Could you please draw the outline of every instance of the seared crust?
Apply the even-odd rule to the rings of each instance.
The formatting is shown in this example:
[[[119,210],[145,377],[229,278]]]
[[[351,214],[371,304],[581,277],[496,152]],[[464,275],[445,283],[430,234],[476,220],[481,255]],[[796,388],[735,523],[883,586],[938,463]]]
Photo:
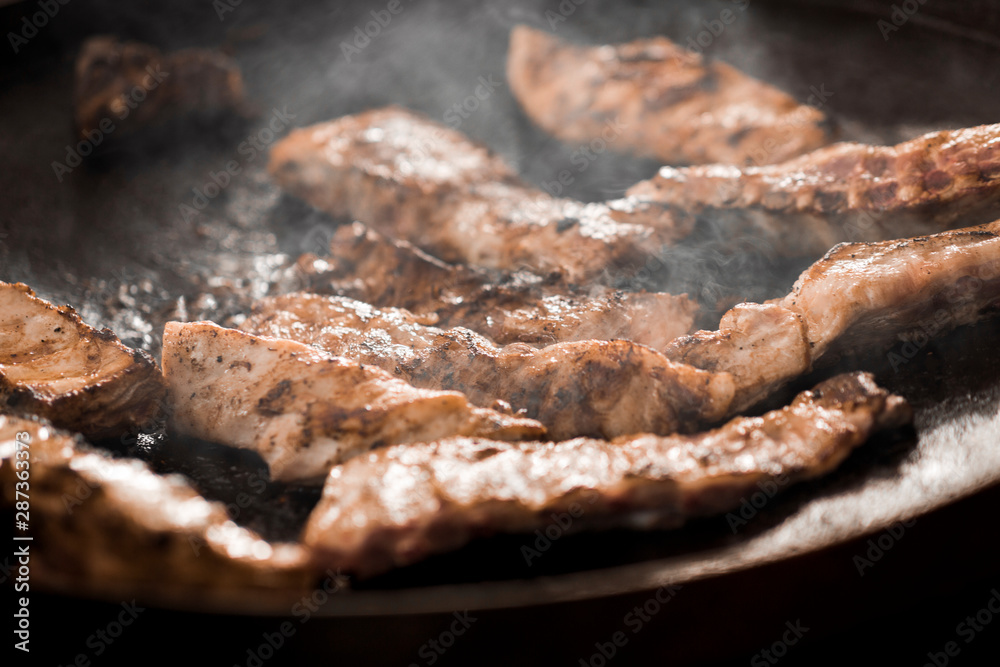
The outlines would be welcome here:
[[[558,271],[569,283],[599,278],[608,270],[640,263],[650,252],[654,241],[650,228],[616,221],[615,216],[627,217],[628,211],[614,212],[608,206],[554,198],[521,182],[504,162],[481,145],[418,114],[396,107],[385,107],[294,131],[272,148],[269,171],[282,188],[334,216],[350,216],[392,236],[412,242],[444,260],[512,271],[527,268],[542,275]],[[673,232],[663,223],[658,241],[668,240]]]
[[[798,396],[791,405],[759,417],[740,417],[713,431],[691,436],[633,436],[609,442],[583,439],[557,443],[504,443],[462,438],[389,449],[351,461],[331,472],[320,503],[312,514],[302,537],[321,566],[339,567],[362,576],[369,576],[459,547],[475,537],[499,533],[527,533],[550,524],[553,514],[569,513],[574,518],[569,530],[623,526],[648,529],[680,526],[687,518],[718,513],[734,507],[762,481],[778,478],[784,483],[815,477],[829,472],[875,431],[900,425],[911,419],[907,402],[879,388],[866,373],[837,376]]]
[[[557,273],[543,278],[524,270],[512,274],[441,262],[407,242],[389,239],[358,222],[339,228],[331,241],[331,258],[319,260],[309,255],[300,259],[285,289],[346,296],[380,307],[402,307],[418,315],[422,324],[437,324],[443,328],[467,327],[501,344],[520,342],[538,346],[570,341],[594,339],[626,339],[660,349],[675,338],[690,332],[698,305],[685,295],[677,296],[660,292],[625,292],[596,285],[580,288],[566,283]]]
[[[54,587],[56,579],[86,586],[99,593],[123,588],[135,594],[137,586],[159,587],[166,580],[172,587],[183,586],[188,596],[229,589],[306,589],[310,580],[307,559],[300,545],[271,545],[252,532],[232,524],[223,505],[203,499],[181,475],[158,476],[139,460],[116,459],[38,420],[0,415],[0,484],[3,507],[13,510],[16,498],[19,471],[30,468],[17,466],[18,461],[30,463],[32,586],[37,575],[40,586]],[[26,449],[15,441],[29,442]]]
[[[670,362],[656,350],[627,341],[581,341],[556,344],[538,350],[520,343],[498,348],[493,342],[465,328],[443,329],[425,325],[414,314],[402,309],[380,309],[346,298],[297,293],[259,301],[241,329],[254,334],[292,340],[316,346],[332,354],[376,366],[418,387],[461,391],[476,405],[493,406],[498,400],[546,425],[550,437],[557,440],[579,436],[612,437],[637,432],[668,433],[693,430],[702,424],[715,422],[725,414],[732,399],[732,381],[726,373],[714,374]]]
[[[711,371],[732,373],[736,383],[736,396],[732,408],[740,411],[765,397],[771,391],[809,369],[830,350],[845,351],[885,345],[916,335],[934,335],[996,313],[1000,305],[1000,221],[986,225],[899,241],[840,244],[801,275],[788,296],[763,304],[740,304],[724,316],[718,331],[703,331],[674,341],[665,351],[669,358]]]
[[[658,159],[669,164],[739,164],[780,162],[830,142],[824,114],[815,108],[798,104],[791,96],[720,62],[711,62],[662,37],[636,40],[625,44],[588,47],[572,45],[542,31],[520,25],[511,31],[506,73],[512,91],[528,115],[538,126],[569,143],[587,143],[601,138],[612,149]]]
[[[375,447],[430,440],[455,435],[490,437],[498,440],[540,438],[546,431],[538,422],[472,406],[461,393],[418,389],[384,371],[325,353],[295,341],[260,337],[205,322],[184,324],[171,321],[165,326],[163,359],[174,428],[181,433],[259,452],[269,466],[274,480],[320,480],[332,466]]]
[[[59,427],[78,432],[92,439],[116,437],[150,422],[160,411],[164,388],[161,373],[150,356],[144,352],[125,347],[110,330],[97,330],[85,324],[72,308],[55,306],[34,296],[34,292],[26,285],[0,282],[0,401],[10,410],[43,416]]]
[[[246,115],[248,111],[240,69],[233,59],[218,51],[205,49],[188,49],[165,55],[151,45],[135,42],[123,42],[111,36],[94,36],[85,41],[75,64],[74,99],[74,117],[78,135],[85,139],[92,131],[98,131],[112,140],[144,128],[193,114],[208,117],[229,113]],[[136,90],[143,91],[140,104],[136,102]],[[109,122],[114,129],[110,133],[106,127]]]
[[[775,251],[787,255],[819,255],[842,241],[875,241],[934,233],[951,228],[959,221],[965,226],[993,220],[1000,214],[1000,124],[933,133],[893,146],[874,146],[842,142],[780,164],[739,168],[716,165],[681,168],[663,167],[656,177],[631,187],[629,196],[650,203],[650,214],[640,221],[656,226],[655,204],[677,207],[733,227],[732,232],[762,236],[773,243]]]

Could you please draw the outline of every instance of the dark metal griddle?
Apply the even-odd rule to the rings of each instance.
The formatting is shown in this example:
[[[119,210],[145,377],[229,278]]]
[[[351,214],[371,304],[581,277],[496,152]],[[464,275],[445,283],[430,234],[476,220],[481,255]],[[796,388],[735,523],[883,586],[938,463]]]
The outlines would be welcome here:
[[[520,21],[548,28],[545,10],[559,13],[559,3],[407,3],[403,11],[349,63],[339,45],[371,18],[368,3],[303,2],[292,6],[243,3],[220,19],[211,3],[102,3],[79,0],[68,5],[0,73],[0,146],[6,159],[0,179],[0,279],[25,281],[44,297],[76,306],[91,324],[111,326],[126,342],[157,353],[162,322],[183,308],[190,314],[222,320],[265,289],[273,269],[304,251],[319,251],[337,223],[280,194],[265,174],[265,155],[241,150],[242,142],[265,127],[274,109],[287,110],[299,126],[389,103],[403,104],[439,119],[474,91],[480,76],[502,81],[506,34]],[[527,536],[500,537],[358,585],[327,601],[303,651],[334,651],[322,632],[343,640],[368,615],[420,645],[403,627],[434,628],[430,614],[457,609],[535,608],[641,596],[666,583],[737,582],[744,586],[824,562],[896,521],[915,519],[1000,483],[1000,325],[989,321],[931,341],[896,372],[879,349],[841,360],[838,369],[872,368],[883,385],[908,397],[916,408],[915,429],[876,437],[827,479],[785,490],[734,532],[725,517],[697,522],[680,531],[645,534],[622,531],[561,538],[529,568],[520,554]],[[889,15],[888,3],[853,3],[851,12],[792,2],[755,2],[705,50],[804,99],[817,87],[832,92],[827,103],[845,138],[891,143],[933,129],[997,122],[1000,115],[1000,50],[990,34],[1000,15],[990,3],[967,3],[967,14],[935,15],[929,4],[885,41],[876,21]],[[125,144],[57,180],[51,162],[63,161],[71,136],[70,88],[73,56],[83,38],[109,32],[165,48],[223,45],[237,57],[261,117],[245,126]],[[592,201],[611,197],[655,171],[657,165],[602,153],[582,171],[572,161],[573,151],[532,128],[503,84],[458,126],[512,160],[530,181],[543,185],[565,168],[575,175],[565,194]],[[783,294],[807,261],[774,263],[750,251],[734,257],[723,254],[708,237],[678,250],[672,271],[658,277],[662,287],[699,296],[707,305],[736,296],[759,300]],[[733,2],[679,2],[630,7],[584,3],[556,27],[557,34],[587,42],[615,42],[660,33],[685,43]],[[189,475],[208,496],[227,501],[241,490],[242,477],[262,465],[254,457],[201,443],[168,438],[127,452]],[[236,519],[274,539],[288,539],[315,497],[314,491],[275,486]],[[288,615],[289,607],[243,598],[192,605],[188,593],[165,586],[138,592],[163,607],[229,614]],[[238,160],[242,171],[197,217],[186,220],[180,209],[230,160]],[[89,597],[118,600],[131,591],[102,589],[55,602],[85,606]],[[18,4],[0,9],[6,33],[26,9]],[[984,576],[981,553],[967,553],[970,579]],[[834,371],[834,367],[796,384],[774,403]],[[833,576],[816,582],[828,593],[844,583]],[[718,605],[740,603],[740,591],[727,590]]]

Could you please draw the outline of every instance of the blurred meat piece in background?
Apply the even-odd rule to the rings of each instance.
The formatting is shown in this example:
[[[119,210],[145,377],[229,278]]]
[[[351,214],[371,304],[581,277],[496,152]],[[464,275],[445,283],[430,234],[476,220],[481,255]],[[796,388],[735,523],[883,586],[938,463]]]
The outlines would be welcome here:
[[[75,128],[79,139],[88,140],[95,147],[112,134],[116,138],[190,119],[209,122],[233,115],[243,118],[254,114],[246,99],[241,71],[235,60],[219,51],[207,49],[186,49],[165,55],[153,46],[137,42],[123,42],[112,36],[95,36],[85,41],[76,60],[73,95]]]
[[[512,91],[529,117],[540,127],[564,141],[574,143],[606,138],[609,126],[614,128],[618,136],[608,146],[618,151],[661,160],[668,164],[739,164],[780,162],[827,144],[831,139],[826,117],[817,107],[800,104],[786,93],[721,62],[711,62],[663,37],[636,40],[625,44],[588,47],[572,45],[542,31],[519,25],[511,33],[506,72]]]

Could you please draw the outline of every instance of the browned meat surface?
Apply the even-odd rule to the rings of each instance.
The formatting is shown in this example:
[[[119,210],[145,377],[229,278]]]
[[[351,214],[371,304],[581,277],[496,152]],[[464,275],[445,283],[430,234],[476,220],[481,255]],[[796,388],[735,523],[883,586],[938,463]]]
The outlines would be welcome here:
[[[446,261],[506,270],[529,269],[539,274],[560,273],[569,283],[603,277],[606,272],[639,264],[655,249],[654,244],[687,234],[691,223],[679,220],[675,231],[662,221],[656,240],[647,227],[617,222],[633,214],[631,201],[618,202],[616,211],[607,206],[555,198],[520,181],[500,158],[461,134],[403,108],[384,107],[294,131],[272,148],[269,170],[281,187],[331,215],[355,218],[388,235],[409,241]]]
[[[782,161],[827,144],[830,139],[824,114],[814,107],[801,105],[793,97],[722,62],[711,62],[662,37],[638,40],[620,45],[588,47],[569,44],[552,35],[520,25],[511,32],[506,73],[512,92],[536,125],[569,143],[588,143],[599,139],[612,149],[658,159],[669,164],[763,164]]]
[[[641,222],[656,227],[656,203],[679,208],[731,228],[732,233],[762,236],[772,243],[776,252],[787,255],[820,255],[837,243],[845,241],[874,241],[935,233],[961,224],[968,225],[991,221],[1000,215],[1000,124],[933,133],[893,146],[875,146],[852,143],[836,144],[780,164],[745,167],[714,165],[680,168],[664,167],[656,177],[633,186],[628,195],[651,204]]]
[[[727,375],[707,373],[667,361],[661,352],[626,341],[583,341],[556,344],[539,350],[521,343],[501,347],[467,328],[443,329],[427,326],[405,309],[379,309],[351,299],[299,293],[261,300],[242,328],[254,334],[298,341],[319,347],[327,352],[385,370],[418,387],[462,391],[475,405],[492,406],[499,400],[545,424],[550,437],[557,440],[584,435],[607,438],[638,432],[666,433],[694,430],[699,424],[716,422],[727,410],[732,397],[732,381]]]
[[[820,476],[832,470],[873,432],[905,423],[911,416],[906,401],[877,387],[869,375],[859,373],[835,377],[798,396],[791,405],[759,417],[740,417],[715,430],[696,435],[663,437],[642,434],[609,442],[581,439],[566,442],[510,444],[463,438],[382,450],[372,456],[355,459],[332,471],[304,533],[304,542],[316,552],[321,564],[368,576],[459,547],[475,537],[498,533],[530,532],[551,522],[553,514],[570,514],[574,519],[570,529],[622,526],[645,528],[676,527],[689,518],[722,512],[734,507],[762,481],[781,477],[794,481]]]
[[[310,582],[307,557],[299,545],[271,544],[231,522],[223,505],[205,500],[180,475],[160,476],[138,460],[116,459],[98,450],[90,449],[79,439],[36,420],[0,415],[0,505],[13,512],[16,502],[25,500],[17,490],[30,496],[30,532],[33,542],[14,543],[31,545],[31,586],[50,588],[64,584],[83,587],[106,596],[122,589],[129,598],[148,588],[162,589],[161,582],[170,582],[170,590],[185,603],[221,590],[306,589]]]
[[[281,286],[285,291],[298,290],[347,296],[381,307],[402,307],[418,315],[422,324],[436,324],[445,328],[461,326],[477,331],[500,344],[520,342],[536,345],[591,339],[626,339],[662,350],[672,339],[690,332],[698,306],[685,295],[644,292],[624,292],[597,285],[579,289],[554,276],[543,278],[526,271],[509,274],[444,263],[404,241],[393,241],[357,222],[338,229],[331,244],[331,257],[319,260],[312,256],[303,256],[293,270],[294,275]]]
[[[748,407],[781,385],[811,368],[821,357],[831,351],[847,351],[891,344],[901,339],[929,337],[996,313],[1000,305],[1000,221],[986,225],[898,241],[838,245],[801,275],[788,296],[764,304],[740,304],[723,317],[719,331],[703,331],[678,339],[666,349],[669,358],[714,372],[730,372],[737,382],[733,411]]]
[[[250,111],[245,99],[241,71],[234,60],[218,51],[203,49],[188,49],[165,55],[154,47],[136,42],[123,42],[111,36],[95,36],[84,42],[75,65],[74,98],[74,114],[77,131],[81,139],[87,139],[97,132],[102,138],[117,138],[148,126],[161,124],[184,116],[195,115],[207,118],[231,113],[246,115]],[[91,140],[95,147],[103,142]]]
[[[332,466],[375,447],[432,440],[457,435],[517,440],[544,437],[545,429],[537,422],[473,406],[462,393],[418,389],[380,369],[337,357],[295,341],[260,337],[202,322],[186,324],[173,322],[166,324],[163,351],[164,375],[168,385],[173,424],[177,431],[206,440],[257,451],[269,465],[272,478],[285,481],[322,479]]]
[[[110,330],[97,330],[84,323],[71,307],[57,307],[39,298],[26,285],[0,282],[0,401],[8,411],[36,414],[47,418],[60,427],[79,432],[93,439],[115,437],[149,422],[160,410],[164,388],[161,373],[147,353],[124,346]]]

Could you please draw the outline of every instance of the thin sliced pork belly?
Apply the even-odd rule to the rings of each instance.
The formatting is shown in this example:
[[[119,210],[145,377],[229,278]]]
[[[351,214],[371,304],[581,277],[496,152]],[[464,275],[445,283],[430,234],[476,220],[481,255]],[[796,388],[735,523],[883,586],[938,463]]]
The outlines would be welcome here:
[[[669,433],[692,430],[722,418],[732,399],[732,380],[725,374],[713,374],[669,362],[661,352],[627,341],[590,340],[556,344],[539,349],[518,343],[500,347],[481,335],[464,328],[444,329],[428,326],[410,312],[400,309],[379,309],[351,299],[298,293],[260,300],[241,328],[253,334],[294,340],[316,346],[330,353],[382,369],[418,387],[461,391],[476,405],[491,406],[500,401],[545,425],[552,439],[565,439],[583,435],[609,438],[637,432]]]
[[[17,452],[27,452],[30,468],[32,582],[53,588],[56,579],[90,587],[98,593],[122,589],[135,591],[137,586],[161,587],[164,581],[185,587],[184,603],[190,603],[191,596],[229,589],[306,589],[311,581],[308,558],[299,545],[267,543],[256,534],[232,523],[223,504],[206,500],[180,475],[157,475],[142,461],[112,458],[109,454],[87,447],[83,441],[38,420],[0,415],[0,503],[14,510],[16,483],[20,483],[18,463],[27,460]]]
[[[858,373],[835,377],[798,396],[790,406],[759,417],[740,417],[713,431],[690,436],[632,436],[611,442],[580,439],[557,443],[503,443],[465,438],[381,450],[355,459],[333,470],[304,533],[304,542],[316,552],[319,564],[369,576],[457,548],[476,537],[500,533],[527,533],[550,524],[552,514],[573,512],[573,530],[610,527],[667,528],[679,526],[688,518],[728,511],[765,479],[796,481],[826,474],[874,432],[903,424],[911,417],[906,401],[877,387],[869,375]]]
[[[686,296],[656,292],[627,292],[598,285],[574,286],[553,275],[543,277],[523,270],[512,274],[441,262],[405,241],[394,241],[357,222],[338,229],[331,243],[330,257],[324,260],[304,255],[293,271],[288,289],[346,296],[380,307],[403,307],[421,317],[421,322],[446,328],[467,327],[502,345],[519,342],[538,346],[568,341],[626,339],[661,350],[676,337],[690,333],[698,305]]]
[[[159,412],[164,389],[162,377],[152,358],[144,352],[125,347],[109,329],[97,330],[84,323],[72,308],[56,306],[36,297],[26,285],[0,282],[0,401],[11,411],[41,415],[62,428],[79,432],[92,439],[115,437],[146,424]]]
[[[855,143],[839,143],[779,164],[743,167],[712,165],[681,168],[665,167],[654,178],[636,184],[627,192],[632,198],[648,203],[645,217],[632,220],[655,227],[658,223],[657,203],[672,211],[678,207],[736,233],[762,237],[772,243],[774,252],[790,256],[819,256],[840,241],[876,241],[935,233],[961,224],[965,226],[991,221],[1000,216],[1000,124],[936,132],[893,146],[874,146]]]
[[[625,44],[597,46],[576,46],[542,31],[520,25],[511,31],[506,73],[512,91],[529,117],[540,127],[568,143],[588,143],[596,139],[605,140],[612,149],[658,159],[667,164],[731,163],[735,164],[780,162],[830,142],[825,115],[814,107],[802,105],[786,93],[721,62],[710,61],[663,37],[636,40]]]
[[[607,272],[638,267],[661,243],[687,235],[692,221],[679,218],[671,230],[667,221],[660,219],[655,239],[649,227],[627,223],[635,205],[628,201],[617,202],[615,210],[607,205],[555,198],[520,181],[509,167],[480,144],[423,116],[397,107],[386,107],[295,130],[273,147],[268,170],[284,190],[335,216],[347,216],[363,222],[388,235],[411,242],[446,261],[509,271],[528,269],[543,276],[555,272],[571,283],[607,278]]]
[[[724,315],[718,331],[702,331],[676,340],[667,349],[668,358],[714,372],[730,372],[737,382],[733,411],[741,410],[766,397],[771,391],[807,371],[830,350],[847,350],[886,346],[914,334],[940,333],[996,314],[1000,306],[1000,221],[991,224],[905,240],[838,245],[801,275],[788,296],[762,304],[740,304]]]
[[[538,422],[472,406],[461,393],[418,389],[379,369],[325,353],[299,342],[254,336],[205,322],[188,323],[167,323],[164,338],[164,374],[169,390],[173,425],[180,433],[258,452],[269,465],[272,478],[282,480],[319,480],[336,464],[376,447],[431,440],[456,435],[518,440],[543,437],[546,431]]]

